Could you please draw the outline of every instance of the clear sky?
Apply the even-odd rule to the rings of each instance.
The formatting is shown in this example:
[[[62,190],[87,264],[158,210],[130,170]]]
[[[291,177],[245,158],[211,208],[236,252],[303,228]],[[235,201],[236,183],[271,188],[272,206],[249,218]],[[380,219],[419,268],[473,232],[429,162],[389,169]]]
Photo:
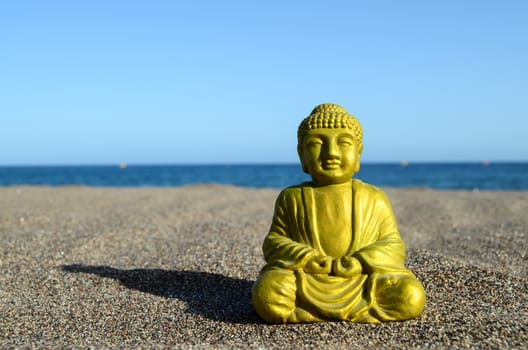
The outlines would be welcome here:
[[[162,163],[296,163],[296,130],[300,121],[320,102],[338,103],[360,119],[365,132],[363,161],[368,162],[391,161],[528,161],[528,1],[445,0],[431,1],[312,1],[308,0],[224,1],[132,1],[28,1],[20,0],[0,2],[0,165]]]

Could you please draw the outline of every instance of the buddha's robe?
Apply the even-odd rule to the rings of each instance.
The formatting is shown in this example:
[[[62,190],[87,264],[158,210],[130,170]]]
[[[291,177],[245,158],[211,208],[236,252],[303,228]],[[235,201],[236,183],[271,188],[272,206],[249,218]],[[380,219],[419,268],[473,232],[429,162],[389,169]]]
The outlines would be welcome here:
[[[283,190],[277,200],[273,222],[263,244],[264,255],[266,263],[253,289],[253,305],[260,316],[271,323],[294,322],[308,322],[332,319],[359,322],[374,322],[406,319],[416,317],[422,312],[425,299],[423,288],[412,273],[404,267],[405,255],[405,246],[400,236],[391,206],[385,194],[377,188],[357,180],[342,185],[332,185],[326,189],[314,187],[313,183],[306,183]],[[361,273],[351,277],[342,277],[331,274],[309,274],[302,269],[313,255],[331,256],[335,259],[345,255],[358,259],[361,264]],[[398,299],[388,293],[385,299],[379,296],[386,292],[376,286],[388,289],[402,280],[413,288],[402,299],[421,299],[413,301],[416,305],[392,305]]]

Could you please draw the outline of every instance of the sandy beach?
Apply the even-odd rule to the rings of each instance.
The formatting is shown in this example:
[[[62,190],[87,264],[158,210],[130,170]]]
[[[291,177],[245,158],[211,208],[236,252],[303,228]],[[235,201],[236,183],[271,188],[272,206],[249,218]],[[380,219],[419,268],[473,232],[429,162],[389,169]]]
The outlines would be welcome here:
[[[227,186],[198,185],[174,188],[5,187],[0,189],[0,348],[29,347],[143,347],[220,348],[449,348],[453,347],[504,348],[527,348],[528,342],[528,192],[495,192],[439,191],[424,189],[386,189],[395,211],[401,234],[407,245],[407,265],[424,284],[428,299],[424,314],[417,320],[376,325],[339,322],[296,325],[267,325],[260,320],[250,305],[250,289],[264,263],[260,246],[270,224],[278,189],[252,189]]]

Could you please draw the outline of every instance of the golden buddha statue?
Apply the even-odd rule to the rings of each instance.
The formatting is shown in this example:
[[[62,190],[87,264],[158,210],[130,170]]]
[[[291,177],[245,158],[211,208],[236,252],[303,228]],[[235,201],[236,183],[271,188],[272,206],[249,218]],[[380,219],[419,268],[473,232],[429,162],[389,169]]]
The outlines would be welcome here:
[[[422,313],[425,303],[425,293],[423,287],[411,271],[405,268],[405,246],[400,236],[391,206],[386,196],[380,189],[352,178],[359,170],[362,147],[362,129],[357,119],[340,106],[333,104],[318,105],[301,123],[298,129],[298,152],[304,172],[310,174],[312,181],[284,189],[277,198],[272,225],[263,243],[263,249],[266,263],[252,289],[252,302],[255,310],[267,323],[296,323],[338,320],[373,323],[411,319],[418,317]]]

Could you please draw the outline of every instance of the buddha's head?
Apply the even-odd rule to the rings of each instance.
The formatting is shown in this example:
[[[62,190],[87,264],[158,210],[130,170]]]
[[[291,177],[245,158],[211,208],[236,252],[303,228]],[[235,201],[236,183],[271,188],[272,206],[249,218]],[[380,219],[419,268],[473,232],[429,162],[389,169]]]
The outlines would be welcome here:
[[[358,120],[343,108],[334,104],[322,104],[315,107],[309,116],[302,121],[298,129],[298,152],[304,172],[309,173],[315,184],[320,185],[340,184],[349,181],[355,173],[359,172],[360,164],[360,158],[362,151],[362,129]]]

